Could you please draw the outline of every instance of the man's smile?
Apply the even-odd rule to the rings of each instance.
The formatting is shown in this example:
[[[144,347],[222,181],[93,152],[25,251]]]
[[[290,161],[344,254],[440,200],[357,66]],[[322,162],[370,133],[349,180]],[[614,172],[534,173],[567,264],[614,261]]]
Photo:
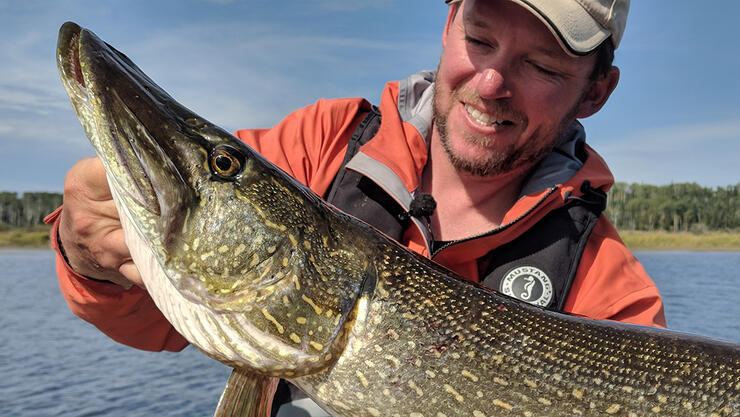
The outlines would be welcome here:
[[[482,112],[468,104],[465,104],[465,108],[468,113],[474,121],[483,126],[497,126],[509,124],[513,124],[509,121],[505,120],[499,120],[496,116]]]

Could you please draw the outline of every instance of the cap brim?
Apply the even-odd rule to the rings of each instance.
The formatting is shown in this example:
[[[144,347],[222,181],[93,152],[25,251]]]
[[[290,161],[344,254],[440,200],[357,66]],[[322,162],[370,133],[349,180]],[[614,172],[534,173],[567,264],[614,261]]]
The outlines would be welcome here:
[[[610,32],[599,24],[580,4],[571,0],[511,0],[529,10],[543,22],[554,35],[565,51],[573,55],[580,56],[585,55],[593,51],[610,36]]]
[[[576,56],[586,55],[593,51],[612,34],[602,26],[577,2],[572,0],[510,0],[527,9],[540,19],[553,34],[563,49],[569,54]],[[462,0],[445,0],[447,4],[457,3]]]

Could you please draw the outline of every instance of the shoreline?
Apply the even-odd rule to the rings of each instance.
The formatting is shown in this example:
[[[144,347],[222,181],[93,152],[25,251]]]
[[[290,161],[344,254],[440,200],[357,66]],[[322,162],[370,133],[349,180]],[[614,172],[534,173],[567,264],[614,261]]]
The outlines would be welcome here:
[[[49,236],[51,227],[43,225],[30,228],[14,228],[0,231],[0,250],[5,249],[50,249],[50,243]]]
[[[670,232],[660,231],[656,232],[638,231],[619,231],[620,236],[630,250],[635,250],[645,251],[649,250],[656,251],[683,251],[706,252],[710,251],[727,252],[740,251],[740,232],[708,232],[697,234],[686,232]]]
[[[700,234],[695,234],[687,232],[673,232],[619,231],[620,236],[630,250],[650,251],[723,251],[727,252],[740,251],[740,232],[708,232]],[[30,229],[13,229],[0,231],[0,250],[7,249],[50,249],[49,236],[49,227],[38,227]]]

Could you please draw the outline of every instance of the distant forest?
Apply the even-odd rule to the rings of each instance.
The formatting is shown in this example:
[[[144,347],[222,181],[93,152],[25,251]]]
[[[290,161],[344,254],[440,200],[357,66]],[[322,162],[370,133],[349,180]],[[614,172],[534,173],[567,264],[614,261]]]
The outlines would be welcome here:
[[[42,192],[25,192],[19,197],[17,193],[0,191],[0,231],[17,227],[30,227],[41,224],[44,217],[58,207],[62,202],[62,195],[58,193]]]
[[[660,186],[641,184],[616,183],[609,192],[606,214],[618,230],[686,232],[702,233],[708,231],[740,231],[740,183],[734,186],[711,188],[703,187],[694,183],[683,183]],[[9,192],[0,192],[0,230],[16,227],[29,227],[43,223],[42,218],[61,204],[62,198],[60,193],[37,192],[25,192],[19,197],[17,193]]]
[[[740,183],[733,186],[712,188],[703,187],[695,183],[683,183],[660,186],[641,184],[616,183],[608,193],[606,214],[618,230],[686,232],[701,233],[707,231],[740,231]]]

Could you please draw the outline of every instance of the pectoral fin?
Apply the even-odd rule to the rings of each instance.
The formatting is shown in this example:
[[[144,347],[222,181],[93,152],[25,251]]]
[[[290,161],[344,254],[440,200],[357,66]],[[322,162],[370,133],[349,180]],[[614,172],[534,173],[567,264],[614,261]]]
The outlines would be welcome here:
[[[279,378],[262,376],[242,370],[234,369],[231,374],[228,380],[215,412],[214,417],[270,417],[272,402],[277,386]]]

